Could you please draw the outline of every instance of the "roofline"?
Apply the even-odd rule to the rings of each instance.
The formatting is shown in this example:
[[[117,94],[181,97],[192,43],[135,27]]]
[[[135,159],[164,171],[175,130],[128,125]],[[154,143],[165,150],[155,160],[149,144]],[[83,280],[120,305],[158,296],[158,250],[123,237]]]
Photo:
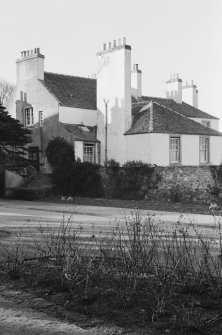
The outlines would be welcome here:
[[[201,112],[210,116],[212,118],[210,119],[215,119],[220,120],[220,118],[218,118],[208,113],[204,112],[204,111],[189,104],[183,101],[181,102],[189,106],[190,106],[195,109]],[[197,116],[196,118],[198,118]]]
[[[175,133],[169,132],[165,132],[149,131],[151,132],[147,131],[145,132],[129,133],[128,135],[126,131],[123,135],[125,136],[134,135],[153,134],[162,134],[175,135]],[[208,136],[213,137],[211,136],[215,137],[222,136],[222,134],[218,133],[220,134],[209,134],[205,133],[207,134],[195,133],[196,134],[192,133],[188,133],[178,132],[177,130],[176,134],[182,135],[199,136]]]
[[[60,105],[61,106],[69,108],[80,108],[80,107],[75,107],[67,105],[68,104],[64,105],[58,98],[50,89],[47,85],[45,81],[45,78],[44,80],[40,79],[38,79],[39,81],[56,100]],[[44,71],[44,73],[61,76],[65,77],[76,78],[84,79],[88,80],[97,81],[96,79],[83,77],[69,75],[56,73]],[[97,104],[95,109],[87,108],[82,108],[82,106],[81,109],[93,110],[97,110]]]
[[[65,105],[61,103],[60,103],[62,107],[68,108],[81,109],[95,111],[99,110],[97,109],[97,105],[95,109],[82,107],[76,107],[65,104]]]
[[[151,100],[153,104],[155,104],[172,112],[183,117],[191,122],[193,122],[197,123],[197,122],[182,114],[181,113],[174,110],[170,108],[155,101],[153,101]],[[195,135],[202,136],[200,135],[207,136],[222,136],[222,133],[214,129],[209,128],[207,129],[212,130],[217,133],[219,134],[210,134],[208,133],[204,134],[197,132],[194,134],[185,133],[181,132],[177,132],[178,134],[189,135]],[[164,133],[171,134],[168,132],[161,132],[149,131],[151,132],[145,131],[147,132],[136,133],[128,134],[124,133],[124,135],[129,135],[150,133],[161,133],[166,134]],[[201,124],[197,124],[200,126],[206,128],[208,128]],[[147,104],[147,106],[150,101],[148,99]],[[143,109],[145,106],[144,104]],[[142,110],[145,111],[146,109]],[[140,112],[141,111],[137,112],[140,113]],[[148,106],[147,109],[149,108]]]
[[[40,79],[37,80],[45,87],[45,88],[56,100],[60,105],[62,105],[61,101],[57,98],[55,94],[49,89],[50,88],[46,86],[48,85],[46,85],[44,80]]]
[[[79,78],[89,80],[95,81],[98,79],[92,78],[82,77],[78,76],[65,74],[57,73],[52,72],[44,71],[44,73],[55,75],[64,76],[64,77]]]
[[[145,101],[139,102],[140,101],[136,102],[132,102],[132,106],[134,104],[138,104],[142,103],[147,102],[153,99],[170,100],[176,103],[173,99],[166,98],[160,97],[150,97],[143,95],[142,94],[141,98],[146,97],[150,98],[149,99]],[[204,111],[189,104],[183,101],[182,102],[182,103],[187,105],[203,113],[208,115],[209,117],[210,115],[210,119],[214,119],[219,120],[221,119],[217,117],[205,112]],[[193,116],[187,116],[183,115],[188,118],[190,117],[190,118]],[[195,118],[199,118],[197,117],[192,117]]]
[[[78,141],[90,143],[100,143],[100,141],[96,138],[97,139],[88,140],[84,140],[77,136],[72,133],[72,131],[71,131],[65,127],[66,125],[69,126],[69,125],[72,126],[81,126],[89,128],[94,128],[98,126],[89,126],[82,124],[76,124],[66,123],[60,122],[66,131],[73,136],[74,141]]]

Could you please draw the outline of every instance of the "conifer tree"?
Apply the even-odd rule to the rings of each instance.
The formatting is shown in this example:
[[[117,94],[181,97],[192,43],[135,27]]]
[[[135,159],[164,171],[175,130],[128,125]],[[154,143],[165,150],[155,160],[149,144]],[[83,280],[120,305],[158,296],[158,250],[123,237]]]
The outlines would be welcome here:
[[[31,141],[31,131],[23,126],[21,122],[11,117],[5,109],[0,102],[0,165],[15,165],[23,160],[21,155],[26,151],[25,145]]]

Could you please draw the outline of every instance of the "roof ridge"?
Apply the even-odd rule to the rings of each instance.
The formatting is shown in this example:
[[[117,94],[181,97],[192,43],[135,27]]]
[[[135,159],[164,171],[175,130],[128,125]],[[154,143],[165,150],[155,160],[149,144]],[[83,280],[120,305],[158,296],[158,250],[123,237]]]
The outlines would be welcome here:
[[[154,99],[158,99],[166,101],[171,101],[177,104],[177,105],[181,105],[183,104],[188,106],[197,111],[199,111],[210,116],[210,117],[214,119],[218,119],[220,118],[216,117],[215,116],[210,114],[199,108],[195,107],[192,105],[184,101],[183,100],[181,104],[178,103],[174,100],[170,98],[157,97],[151,96],[144,96],[143,94],[142,98],[147,98],[151,100]]]
[[[213,118],[220,119],[206,112],[199,108],[197,108],[183,101],[181,102],[184,104],[190,106],[195,109],[202,112],[203,113],[213,117]]]
[[[212,128],[210,128],[196,121],[195,121],[192,119],[188,117],[187,117],[179,112],[172,109],[156,102],[154,100],[153,104],[154,103],[158,105],[163,108],[167,109],[178,115],[179,115],[183,117],[187,120],[191,122],[198,123],[198,125],[204,128],[210,129],[210,131],[213,131],[219,133],[217,134],[221,134],[220,132]]]
[[[174,110],[173,109],[168,107],[156,102],[157,101],[152,102],[160,106],[173,112],[179,115],[180,115],[185,118],[187,119],[189,118],[179,112]]]
[[[154,129],[153,124],[154,123],[153,120],[153,115],[154,117],[153,112],[153,102],[152,100],[149,104],[148,108],[150,108],[150,119],[149,126],[149,130],[151,133]]]
[[[43,72],[49,74],[57,75],[65,77],[78,78],[90,80],[97,80],[94,78],[90,78],[78,76],[65,74],[58,73],[45,71]]]

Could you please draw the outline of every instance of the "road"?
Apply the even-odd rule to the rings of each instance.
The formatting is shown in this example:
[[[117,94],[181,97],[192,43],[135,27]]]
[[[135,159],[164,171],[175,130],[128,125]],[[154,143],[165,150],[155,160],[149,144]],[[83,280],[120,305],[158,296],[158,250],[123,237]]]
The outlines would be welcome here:
[[[72,229],[76,229],[81,226],[82,230],[81,236],[101,235],[101,236],[111,232],[117,221],[124,226],[124,222],[127,217],[132,217],[132,209],[123,209],[110,207],[90,206],[83,206],[66,203],[50,203],[37,201],[35,202],[15,200],[0,200],[0,237],[4,236],[4,242],[13,241],[18,233],[22,232],[23,236],[30,240],[32,235],[37,236],[40,232],[40,227],[46,228],[53,231],[59,229],[62,221],[69,222]],[[174,230],[174,224],[180,220],[182,227],[192,223],[206,236],[217,237],[217,233],[214,228],[218,225],[219,218],[210,215],[188,214],[183,214],[183,217],[180,217],[180,213],[151,211],[142,211],[144,216],[151,214],[156,222],[163,221],[166,231]]]

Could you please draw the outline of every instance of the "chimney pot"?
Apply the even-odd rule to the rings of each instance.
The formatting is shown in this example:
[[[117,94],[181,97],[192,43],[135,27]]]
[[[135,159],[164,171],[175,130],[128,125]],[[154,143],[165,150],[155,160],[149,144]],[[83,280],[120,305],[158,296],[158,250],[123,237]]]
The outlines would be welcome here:
[[[119,37],[118,42],[118,46],[121,46],[121,39]]]
[[[105,52],[106,48],[106,43],[104,43],[103,45],[103,49]]]
[[[109,41],[109,49],[111,49],[112,45],[111,41],[110,43]]]
[[[113,48],[116,48],[116,40],[113,40]]]
[[[37,48],[37,54],[40,54],[40,48]]]
[[[24,57],[26,57],[26,51],[24,51]]]
[[[27,56],[29,56],[29,50],[27,50]]]
[[[126,43],[126,37],[123,37],[123,45],[127,44]]]

